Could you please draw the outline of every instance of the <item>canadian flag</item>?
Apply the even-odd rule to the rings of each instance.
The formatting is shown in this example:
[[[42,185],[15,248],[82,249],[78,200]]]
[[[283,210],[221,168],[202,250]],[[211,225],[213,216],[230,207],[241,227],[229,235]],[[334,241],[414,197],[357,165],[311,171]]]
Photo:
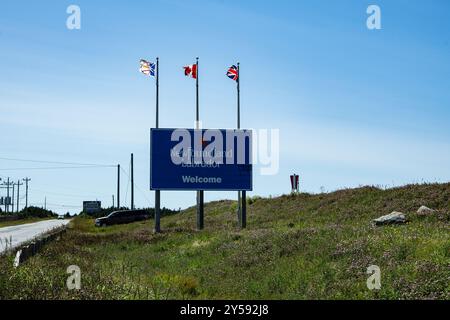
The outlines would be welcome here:
[[[185,76],[187,76],[191,77],[195,79],[197,78],[197,65],[195,64],[191,65],[189,65],[182,68],[184,68]]]

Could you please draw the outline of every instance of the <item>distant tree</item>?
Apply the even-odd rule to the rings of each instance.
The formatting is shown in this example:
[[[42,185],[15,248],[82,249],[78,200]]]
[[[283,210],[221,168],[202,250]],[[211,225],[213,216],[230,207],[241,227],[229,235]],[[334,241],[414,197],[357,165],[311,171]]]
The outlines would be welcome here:
[[[59,215],[49,210],[47,210],[43,208],[31,206],[21,211],[21,216],[24,217],[28,217],[45,218],[56,217]]]

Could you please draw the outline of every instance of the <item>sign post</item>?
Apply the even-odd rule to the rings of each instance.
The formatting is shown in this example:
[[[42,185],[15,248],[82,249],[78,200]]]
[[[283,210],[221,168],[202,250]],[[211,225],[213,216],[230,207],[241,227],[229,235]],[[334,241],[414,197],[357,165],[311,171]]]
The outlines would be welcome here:
[[[290,176],[291,186],[291,192],[294,193],[298,193],[299,191],[299,176],[300,175],[294,174]]]

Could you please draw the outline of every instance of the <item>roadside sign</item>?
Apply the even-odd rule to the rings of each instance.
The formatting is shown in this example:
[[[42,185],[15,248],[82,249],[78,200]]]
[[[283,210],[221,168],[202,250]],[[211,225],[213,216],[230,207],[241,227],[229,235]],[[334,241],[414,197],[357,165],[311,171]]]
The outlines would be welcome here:
[[[299,190],[299,175],[295,174],[294,174],[290,176],[291,186],[292,192],[298,192]]]
[[[252,165],[251,156],[252,134],[251,130],[205,129],[201,130],[187,129],[151,129],[150,146],[150,190],[206,190],[229,191],[252,191]]]
[[[101,211],[101,201],[83,201],[83,211],[86,213],[90,214],[97,213]]]
[[[0,205],[11,205],[12,203],[12,198],[10,197],[1,197],[0,200]]]

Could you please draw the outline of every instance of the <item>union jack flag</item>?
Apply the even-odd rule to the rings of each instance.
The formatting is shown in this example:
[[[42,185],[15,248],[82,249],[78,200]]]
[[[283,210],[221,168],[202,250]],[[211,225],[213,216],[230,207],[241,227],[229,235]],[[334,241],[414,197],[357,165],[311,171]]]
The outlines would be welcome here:
[[[237,67],[234,65],[232,65],[228,70],[226,75],[231,79],[235,81],[238,81],[238,78],[239,76]]]

